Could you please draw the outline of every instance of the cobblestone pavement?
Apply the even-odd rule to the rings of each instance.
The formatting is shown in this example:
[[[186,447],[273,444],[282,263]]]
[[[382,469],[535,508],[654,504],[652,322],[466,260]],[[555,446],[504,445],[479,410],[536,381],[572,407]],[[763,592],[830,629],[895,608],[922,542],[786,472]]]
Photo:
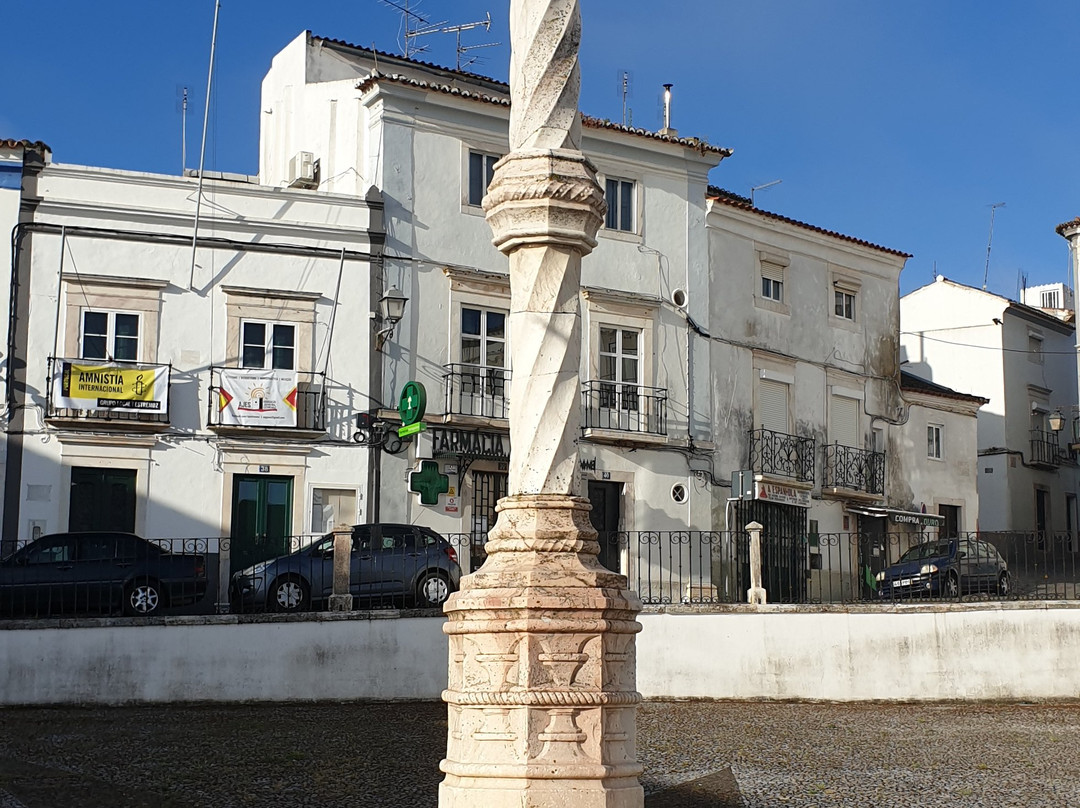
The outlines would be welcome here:
[[[0,710],[0,808],[70,808],[296,806],[399,808],[435,808],[445,737],[445,708],[440,704],[324,704]],[[1080,705],[842,705],[747,703],[648,703],[639,710],[639,745],[649,803],[704,808],[732,805],[731,796],[703,797],[701,784],[724,781],[719,774],[730,765],[747,808],[851,806],[1015,806],[1080,807]]]

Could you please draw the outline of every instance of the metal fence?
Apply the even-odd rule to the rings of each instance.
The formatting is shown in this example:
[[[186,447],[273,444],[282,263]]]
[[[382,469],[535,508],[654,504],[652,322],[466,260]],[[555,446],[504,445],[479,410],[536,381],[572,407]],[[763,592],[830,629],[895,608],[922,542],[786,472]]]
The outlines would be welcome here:
[[[0,619],[86,615],[281,612],[328,609],[334,588],[333,536],[305,535],[286,538],[277,556],[230,570],[231,549],[240,539],[212,538],[143,540],[128,534],[60,534],[22,545],[0,563]],[[769,603],[878,604],[943,601],[1080,598],[1080,539],[1068,532],[984,532],[942,537],[930,529],[897,532],[761,534],[762,582]],[[599,535],[599,563],[622,574],[646,605],[680,604],[693,605],[746,603],[750,580],[750,536],[744,531],[686,531],[626,531]],[[367,534],[352,534],[348,564],[349,608],[438,607],[459,585],[461,575],[478,569],[485,560],[486,535],[482,532],[440,535],[421,527],[397,534],[382,525]]]

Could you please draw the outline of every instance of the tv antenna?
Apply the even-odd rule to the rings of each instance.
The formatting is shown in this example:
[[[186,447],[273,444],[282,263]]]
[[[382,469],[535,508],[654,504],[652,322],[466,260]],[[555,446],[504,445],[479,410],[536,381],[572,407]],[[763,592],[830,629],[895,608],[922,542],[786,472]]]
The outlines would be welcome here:
[[[779,184],[782,183],[782,179],[777,179],[760,185],[754,186],[750,189],[750,195],[751,205],[754,206],[754,196],[756,191],[766,189]]]
[[[456,33],[456,65],[455,69],[459,70],[475,62],[478,57],[472,57],[462,66],[462,55],[469,51],[496,46],[502,43],[495,42],[464,46],[461,43],[461,32],[481,27],[490,32],[491,20],[490,12],[486,12],[486,20],[440,28],[440,33]]]
[[[633,78],[631,72],[624,70],[619,70],[619,92],[621,96],[622,104],[622,124],[625,126],[632,126],[632,110],[628,106],[628,100],[632,93],[632,84]]]
[[[1000,203],[995,203],[990,205],[991,209],[991,216],[989,233],[982,289],[984,292],[987,288],[989,264],[994,226],[994,220],[997,208],[1006,206],[1004,201]]]
[[[421,0],[401,0],[397,2],[393,0],[379,0],[382,4],[398,10],[402,16],[402,26],[404,30],[403,54],[405,58],[425,52],[428,48],[424,46],[412,47],[412,40],[417,37],[438,32],[446,25],[447,20],[432,24],[426,15],[417,11]]]

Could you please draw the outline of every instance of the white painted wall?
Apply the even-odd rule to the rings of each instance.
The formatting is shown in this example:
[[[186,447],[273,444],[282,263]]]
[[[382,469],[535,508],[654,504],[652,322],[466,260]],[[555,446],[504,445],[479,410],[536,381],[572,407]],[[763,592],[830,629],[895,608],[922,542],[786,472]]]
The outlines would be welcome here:
[[[366,489],[366,450],[351,441],[355,412],[372,407],[368,394],[371,261],[350,257],[342,265],[335,251],[377,252],[381,211],[363,198],[218,181],[205,182],[200,237],[328,249],[323,256],[199,248],[193,276],[190,247],[197,180],[52,163],[32,180],[31,193],[41,200],[33,213],[34,224],[69,227],[62,269],[65,276],[112,278],[122,286],[126,278],[149,279],[162,285],[157,330],[142,322],[143,360],[172,365],[169,429],[149,435],[130,430],[106,431],[93,424],[60,428],[45,421],[48,356],[66,356],[67,333],[79,325],[68,322],[69,308],[83,303],[60,283],[62,239],[58,233],[36,232],[25,241],[21,261],[30,283],[29,307],[19,315],[27,328],[28,408],[21,411],[26,434],[21,484],[38,486],[49,496],[22,503],[18,538],[28,537],[31,520],[44,525],[45,533],[67,529],[68,493],[72,465],[137,468],[136,530],[149,537],[199,537],[228,535],[231,495],[223,462],[231,458],[231,470],[257,472],[260,464],[295,477],[292,533],[302,533],[310,523],[310,488],[315,485]],[[222,366],[239,348],[228,341],[225,286],[314,295],[315,320],[309,345],[297,345],[298,368],[329,373],[328,431],[317,450],[255,435],[255,440],[220,435],[207,428],[210,365]],[[174,243],[71,233],[72,228],[118,229],[174,238]]]
[[[808,607],[737,607],[719,614],[643,614],[637,642],[637,687],[646,699],[742,699],[870,701],[1075,699],[1080,689],[1080,605],[1070,602],[822,610]],[[0,625],[0,705],[339,700],[438,700],[446,685],[447,649],[442,617],[397,619],[391,614],[323,616],[310,620],[236,622],[236,618],[171,618],[163,625],[136,627],[117,620],[84,620],[75,627],[27,627],[28,623]]]
[[[906,295],[901,301],[901,341],[906,371],[958,391],[989,398],[978,414],[978,449],[979,529],[1034,531],[1035,486],[1045,487],[1051,494],[1051,530],[1065,530],[1065,496],[1080,493],[1080,469],[1066,465],[1053,470],[1031,466],[1031,405],[1036,391],[1043,391],[1051,410],[1058,408],[1068,418],[1076,411],[1077,379],[1075,356],[1075,331],[1071,325],[1000,296],[941,278]],[[1043,335],[1043,361],[1032,362],[1028,353],[1029,333]],[[1063,444],[1069,440],[1068,430],[1061,436]]]

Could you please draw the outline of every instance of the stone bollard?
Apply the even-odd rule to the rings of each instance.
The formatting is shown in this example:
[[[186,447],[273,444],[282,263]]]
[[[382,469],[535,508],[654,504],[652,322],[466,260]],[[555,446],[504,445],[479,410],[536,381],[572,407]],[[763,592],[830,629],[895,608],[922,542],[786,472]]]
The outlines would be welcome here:
[[[749,562],[751,587],[747,590],[747,603],[752,604],[765,605],[767,601],[767,593],[762,584],[761,532],[764,526],[757,522],[752,522],[745,526],[750,535],[749,542]]]
[[[352,536],[350,530],[334,532],[333,562],[333,586],[332,593],[329,599],[329,610],[339,612],[352,610],[353,600],[349,590],[350,586],[350,573],[352,546]]]

